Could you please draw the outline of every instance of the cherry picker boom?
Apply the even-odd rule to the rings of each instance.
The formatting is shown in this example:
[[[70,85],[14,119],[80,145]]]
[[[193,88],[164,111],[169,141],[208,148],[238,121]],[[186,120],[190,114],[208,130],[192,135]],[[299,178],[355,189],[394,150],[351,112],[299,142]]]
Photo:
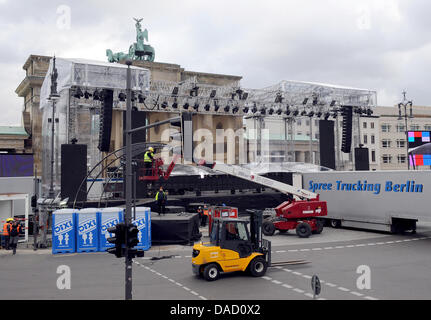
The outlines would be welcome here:
[[[325,201],[320,201],[318,194],[275,180],[257,174],[248,169],[237,166],[220,163],[206,164],[204,160],[200,160],[198,164],[223,173],[227,174],[271,188],[281,192],[285,194],[299,197],[302,200],[291,199],[282,203],[275,208],[275,216],[265,219],[262,225],[264,235],[273,235],[277,229],[281,234],[291,229],[295,229],[298,236],[304,238],[308,237],[313,233],[321,233],[323,229],[323,221],[317,218],[327,215],[327,205]]]

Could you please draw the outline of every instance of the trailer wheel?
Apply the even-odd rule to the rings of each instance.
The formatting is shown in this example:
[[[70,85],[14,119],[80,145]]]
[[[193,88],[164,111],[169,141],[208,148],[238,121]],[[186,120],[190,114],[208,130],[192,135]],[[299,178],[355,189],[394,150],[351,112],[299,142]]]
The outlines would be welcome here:
[[[265,259],[260,256],[259,256],[255,258],[250,262],[249,269],[250,274],[254,277],[259,277],[263,276],[266,272],[267,268],[267,263]]]
[[[314,231],[311,232],[314,234],[319,234],[323,231],[324,225],[324,221],[323,221],[319,219],[317,220],[316,221],[316,225],[317,229]]]
[[[340,220],[335,219],[331,219],[330,224],[332,228],[339,228],[341,227],[341,223]]]
[[[304,222],[298,224],[296,228],[296,232],[299,237],[302,238],[307,238],[312,234],[312,230],[310,225],[308,223]]]
[[[218,268],[217,264],[213,263],[211,263],[204,267],[203,273],[203,277],[208,281],[214,281],[218,279],[220,274],[219,268]]]
[[[264,235],[268,236],[272,236],[275,232],[276,229],[272,221],[267,220],[263,222],[262,226],[262,230],[264,234]]]

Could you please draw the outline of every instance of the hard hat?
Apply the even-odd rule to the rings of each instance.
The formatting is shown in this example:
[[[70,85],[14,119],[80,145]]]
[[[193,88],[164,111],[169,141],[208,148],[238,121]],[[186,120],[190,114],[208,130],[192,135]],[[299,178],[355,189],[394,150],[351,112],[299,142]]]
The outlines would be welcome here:
[[[149,151],[153,152],[155,150],[151,147],[149,147]]]
[[[15,220],[12,218],[7,218],[6,221],[7,222]]]

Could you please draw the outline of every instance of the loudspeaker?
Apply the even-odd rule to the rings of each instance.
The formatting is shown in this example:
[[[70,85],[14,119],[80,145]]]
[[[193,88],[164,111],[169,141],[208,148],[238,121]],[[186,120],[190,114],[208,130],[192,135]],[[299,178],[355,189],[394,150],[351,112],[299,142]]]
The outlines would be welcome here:
[[[319,120],[319,129],[320,137],[319,141],[320,145],[320,165],[328,168],[335,169],[335,154],[334,131],[334,121],[330,120]]]
[[[341,151],[345,153],[350,153],[351,148],[352,134],[352,107],[347,106],[343,106],[341,109],[341,114],[343,118],[342,135],[342,140]]]
[[[69,197],[69,203],[74,201],[76,195],[77,197],[77,201],[86,201],[87,197],[87,185],[86,180],[82,185],[80,190],[79,188],[82,182],[86,178],[87,172],[87,145],[81,144],[61,144],[61,199]]]
[[[369,165],[369,149],[367,148],[355,148],[355,170],[360,171],[366,171],[370,170]]]
[[[102,92],[103,99],[100,114],[99,139],[98,149],[102,152],[109,152],[110,147],[110,143],[112,124],[113,97],[113,90],[109,89],[104,89]]]

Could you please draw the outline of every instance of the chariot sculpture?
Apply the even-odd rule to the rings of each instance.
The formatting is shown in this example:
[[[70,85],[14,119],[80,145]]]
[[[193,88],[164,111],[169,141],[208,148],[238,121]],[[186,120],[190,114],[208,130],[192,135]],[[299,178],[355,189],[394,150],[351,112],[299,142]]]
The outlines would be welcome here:
[[[133,18],[137,24],[135,24],[136,30],[136,42],[130,45],[128,53],[121,52],[113,53],[111,49],[106,49],[106,53],[109,62],[119,62],[126,59],[136,60],[147,61],[153,62],[155,58],[155,51],[153,47],[148,44],[145,44],[144,40],[148,41],[148,30],[146,29],[142,32],[141,24],[142,18],[140,19]]]

